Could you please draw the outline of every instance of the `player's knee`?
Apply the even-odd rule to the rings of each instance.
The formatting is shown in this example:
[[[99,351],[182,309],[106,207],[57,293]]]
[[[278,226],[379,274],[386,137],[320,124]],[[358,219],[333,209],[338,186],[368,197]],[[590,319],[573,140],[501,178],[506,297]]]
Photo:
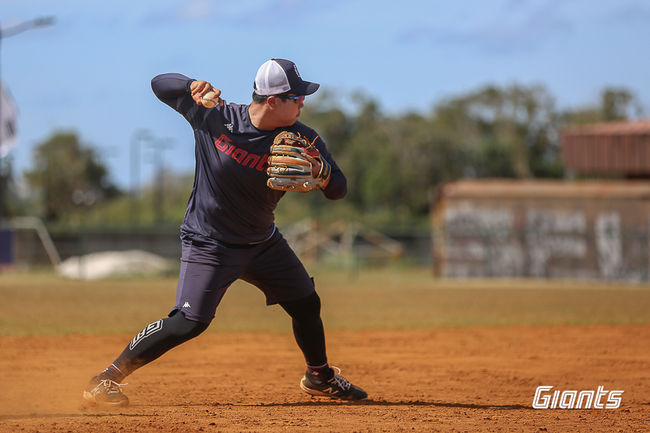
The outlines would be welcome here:
[[[177,335],[189,339],[197,336],[205,330],[210,325],[208,324],[187,319],[182,311],[178,310],[165,320],[168,322],[167,324],[171,331]]]
[[[320,318],[321,302],[317,293],[314,291],[313,293],[303,298],[293,301],[279,303],[283,309],[293,318],[297,320],[311,319]]]

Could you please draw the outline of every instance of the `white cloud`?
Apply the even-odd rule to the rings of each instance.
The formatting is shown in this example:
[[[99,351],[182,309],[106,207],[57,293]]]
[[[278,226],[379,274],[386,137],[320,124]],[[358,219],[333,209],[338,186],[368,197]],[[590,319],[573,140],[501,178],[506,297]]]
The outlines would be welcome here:
[[[219,2],[208,0],[191,0],[181,6],[180,11],[180,15],[182,19],[190,21],[199,21],[211,18],[215,12],[216,6]]]

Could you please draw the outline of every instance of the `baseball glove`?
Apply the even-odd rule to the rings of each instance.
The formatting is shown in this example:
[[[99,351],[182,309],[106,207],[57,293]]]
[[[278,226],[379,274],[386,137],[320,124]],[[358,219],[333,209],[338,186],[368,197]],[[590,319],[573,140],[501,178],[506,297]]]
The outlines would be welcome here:
[[[270,149],[267,172],[268,176],[267,185],[271,189],[287,191],[309,192],[317,188],[322,189],[326,187],[329,181],[331,173],[331,166],[321,155],[314,145],[299,135],[288,131],[282,131],[276,136]],[[321,167],[317,176],[312,176],[312,164],[304,155],[308,155],[320,162]]]

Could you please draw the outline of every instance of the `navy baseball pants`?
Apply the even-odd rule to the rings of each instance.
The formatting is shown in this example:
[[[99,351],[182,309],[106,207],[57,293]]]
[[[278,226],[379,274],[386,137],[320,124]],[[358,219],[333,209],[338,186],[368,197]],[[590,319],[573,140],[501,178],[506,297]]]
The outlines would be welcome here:
[[[209,324],[214,317],[215,311],[227,289],[235,280],[241,279],[255,285],[265,293],[267,305],[304,298],[314,292],[314,283],[300,261],[278,230],[269,239],[259,244],[251,245],[228,245],[214,240],[206,241],[191,239],[187,236],[183,236],[181,266],[174,310],[181,310],[187,319]]]
[[[320,313],[320,300],[315,291],[313,280],[281,234],[277,231],[267,241],[254,245],[228,245],[220,242],[191,239],[185,235],[182,240],[182,257],[175,305],[168,317],[149,324],[137,335],[105,372],[112,379],[119,381],[138,368],[154,360],[172,348],[198,335],[206,329],[213,318],[217,307],[229,286],[237,279],[242,279],[258,287],[265,294],[267,305],[279,303],[291,317],[293,330],[296,341],[303,353],[308,366],[319,366],[327,364],[324,331]]]

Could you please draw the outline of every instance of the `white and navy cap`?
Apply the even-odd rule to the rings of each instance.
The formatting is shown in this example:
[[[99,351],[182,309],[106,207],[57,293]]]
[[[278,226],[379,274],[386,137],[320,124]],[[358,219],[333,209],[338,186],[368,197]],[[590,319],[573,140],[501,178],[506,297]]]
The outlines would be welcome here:
[[[254,85],[255,93],[262,96],[268,96],[281,94],[289,92],[298,96],[309,95],[317,91],[320,84],[302,80],[297,68],[293,62],[285,59],[272,59],[265,62],[259,69],[256,75]]]

